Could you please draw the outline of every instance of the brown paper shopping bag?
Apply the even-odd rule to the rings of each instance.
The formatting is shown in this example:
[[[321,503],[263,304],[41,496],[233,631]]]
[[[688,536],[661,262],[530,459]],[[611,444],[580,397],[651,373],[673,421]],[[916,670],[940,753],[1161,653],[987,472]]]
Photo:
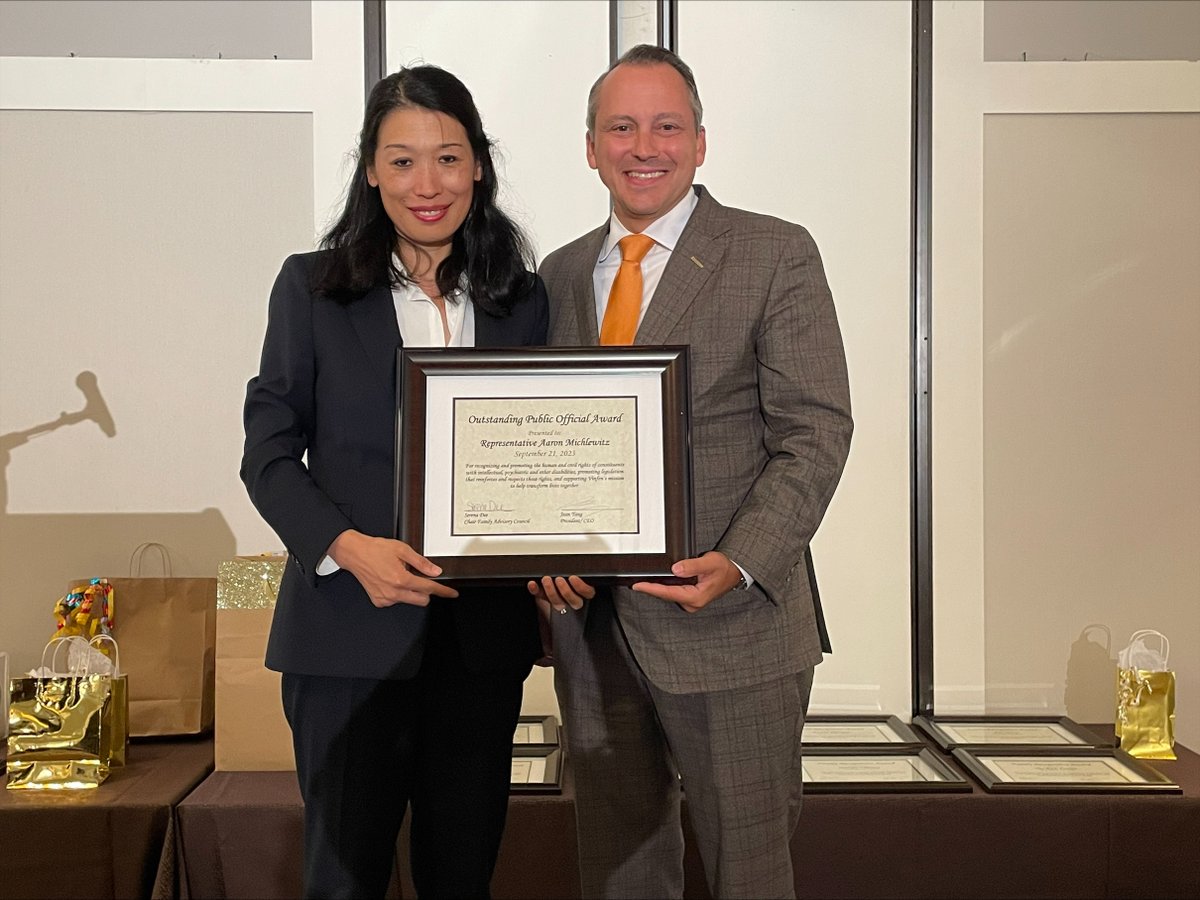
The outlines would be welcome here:
[[[130,558],[130,577],[110,577],[115,612],[112,631],[120,646],[122,671],[128,676],[129,733],[133,736],[185,735],[202,733],[212,727],[214,706],[216,578],[172,576],[169,552],[160,544],[148,543],[137,547]],[[143,576],[143,558],[149,550],[157,551],[162,563],[162,576]],[[87,582],[73,580],[71,587]]]
[[[217,612],[215,767],[218,771],[261,771],[294,770],[295,762],[290,729],[283,714],[279,673],[266,669],[263,662],[273,609],[222,609]]]

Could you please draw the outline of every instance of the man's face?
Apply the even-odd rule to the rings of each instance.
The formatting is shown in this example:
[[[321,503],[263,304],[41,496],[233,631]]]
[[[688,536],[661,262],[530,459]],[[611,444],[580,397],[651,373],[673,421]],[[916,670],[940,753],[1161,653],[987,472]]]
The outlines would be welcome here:
[[[615,214],[625,227],[637,234],[674,207],[691,187],[696,169],[704,162],[706,146],[704,130],[697,131],[688,91],[682,76],[668,64],[636,65],[620,65],[603,80],[598,93],[594,132],[587,135],[587,159],[612,194]]]

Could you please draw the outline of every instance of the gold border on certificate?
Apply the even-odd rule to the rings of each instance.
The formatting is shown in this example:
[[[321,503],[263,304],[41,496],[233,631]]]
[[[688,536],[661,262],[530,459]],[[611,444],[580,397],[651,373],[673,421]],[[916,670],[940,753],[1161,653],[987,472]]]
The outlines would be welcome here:
[[[1182,793],[1181,788],[1149,765],[1116,748],[1083,747],[1022,749],[1015,747],[990,747],[982,750],[960,747],[952,751],[954,757],[990,792],[1096,793],[1140,791],[1171,793]]]
[[[592,347],[584,348],[454,349],[400,349],[397,359],[398,389],[395,534],[443,568],[442,580],[463,583],[521,582],[540,575],[577,574],[598,583],[631,583],[638,580],[677,581],[669,569],[675,561],[695,555],[690,440],[690,394],[687,347]]]

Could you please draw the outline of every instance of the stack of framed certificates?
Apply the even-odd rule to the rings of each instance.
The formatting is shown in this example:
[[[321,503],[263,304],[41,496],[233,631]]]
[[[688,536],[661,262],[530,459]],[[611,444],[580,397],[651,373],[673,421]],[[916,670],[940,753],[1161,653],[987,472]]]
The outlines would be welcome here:
[[[513,739],[510,793],[557,793],[561,791],[563,756],[558,725],[555,716],[519,716]]]
[[[803,779],[806,791],[816,793],[928,792],[933,791],[967,792],[971,789],[968,781],[927,747],[913,730],[894,716],[839,717],[814,715],[807,718],[803,734]]]
[[[1182,793],[1182,789],[1156,770],[1112,745],[1105,739],[1065,717],[916,716],[912,724],[963,766],[988,792],[1029,793],[1084,793],[1139,792]]]

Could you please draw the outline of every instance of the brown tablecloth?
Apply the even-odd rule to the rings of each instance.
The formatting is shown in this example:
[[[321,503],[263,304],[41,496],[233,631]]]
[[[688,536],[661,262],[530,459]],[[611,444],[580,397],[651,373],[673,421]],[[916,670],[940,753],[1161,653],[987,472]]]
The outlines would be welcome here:
[[[799,897],[1200,897],[1200,756],[1180,746],[1178,761],[1152,764],[1184,788],[1184,796],[1116,795],[995,795],[976,788],[964,794],[809,794],[793,845]],[[293,773],[216,773],[182,802],[177,810],[185,889],[194,897],[296,897],[301,889],[301,804]],[[579,898],[573,791],[568,763],[561,795],[514,795],[493,885],[494,898]],[[708,897],[699,858],[690,843],[685,861],[687,897]],[[392,896],[414,897],[401,854]]]
[[[213,768],[212,737],[171,740],[139,741],[130,745],[127,767],[117,768],[98,789],[83,791],[11,791],[0,788],[0,898],[139,898],[171,896],[175,891],[173,880],[174,851],[172,810]]]
[[[181,896],[193,898],[295,898],[302,894],[302,805],[294,772],[214,772],[176,808]],[[510,806],[508,822],[492,887],[494,897],[537,897],[576,898],[580,897],[575,838],[574,793],[568,768],[561,794],[514,796]],[[394,898],[416,896],[407,864],[407,821],[398,841],[397,868],[387,896]]]
[[[1200,756],[1177,745],[1178,761],[1146,761],[1184,789],[1184,796],[1137,794],[989,794],[977,785],[964,794],[836,794],[808,795],[793,844],[799,897],[1030,898],[1034,897],[1139,898],[1200,896]],[[702,884],[689,896],[708,897]]]

